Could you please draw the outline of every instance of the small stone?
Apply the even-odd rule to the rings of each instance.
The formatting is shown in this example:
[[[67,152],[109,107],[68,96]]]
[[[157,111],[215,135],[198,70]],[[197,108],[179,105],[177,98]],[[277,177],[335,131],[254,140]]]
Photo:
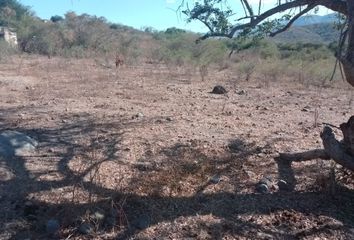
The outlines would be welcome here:
[[[245,95],[246,93],[246,91],[245,90],[241,90],[236,93],[239,95]]]
[[[133,116],[132,115],[132,119],[137,119],[145,117],[144,116],[144,114],[140,112],[138,113]]]
[[[264,184],[268,187],[268,191],[272,190],[276,190],[275,186],[274,186],[272,177],[270,176],[266,176],[262,178],[258,183],[259,184]]]
[[[55,219],[51,219],[47,221],[46,226],[46,232],[49,234],[54,234],[59,230],[60,226],[59,222],[57,222],[59,221]]]
[[[166,120],[167,121],[171,122],[173,119],[171,117],[167,117]]]
[[[309,112],[310,108],[309,106],[305,106],[301,111],[305,112]]]
[[[256,187],[256,191],[260,193],[265,194],[269,192],[269,189],[267,185],[263,183],[259,184],[257,184]]]
[[[96,219],[94,220],[102,221],[105,217],[105,216],[102,212],[96,211],[93,215],[93,217]]]
[[[78,229],[80,233],[85,235],[90,234],[93,232],[93,226],[91,224],[87,223],[84,223],[80,225],[79,229]]]
[[[214,184],[218,184],[221,180],[221,179],[220,175],[215,175],[213,176],[209,179],[209,180],[210,183]]]
[[[286,192],[291,190],[291,186],[284,180],[280,180],[279,179],[278,184],[279,191],[284,191]]]

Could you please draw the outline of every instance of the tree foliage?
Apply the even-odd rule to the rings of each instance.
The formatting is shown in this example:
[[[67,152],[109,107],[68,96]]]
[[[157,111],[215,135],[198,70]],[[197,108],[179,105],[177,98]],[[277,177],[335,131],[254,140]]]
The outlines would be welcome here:
[[[30,8],[23,5],[18,1],[16,0],[0,0],[0,25],[12,27],[15,27],[17,22],[20,21],[25,18],[29,15],[32,15],[32,11],[31,13]]]

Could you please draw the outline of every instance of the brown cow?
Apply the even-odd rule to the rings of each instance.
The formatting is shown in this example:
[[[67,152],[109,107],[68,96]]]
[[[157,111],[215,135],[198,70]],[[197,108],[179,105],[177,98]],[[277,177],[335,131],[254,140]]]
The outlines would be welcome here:
[[[123,57],[117,54],[116,53],[115,62],[116,68],[118,68],[118,67],[123,65],[124,63]]]

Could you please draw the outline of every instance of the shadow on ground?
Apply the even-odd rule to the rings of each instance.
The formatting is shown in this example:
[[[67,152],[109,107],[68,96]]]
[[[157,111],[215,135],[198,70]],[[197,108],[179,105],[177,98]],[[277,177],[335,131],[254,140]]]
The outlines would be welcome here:
[[[243,166],[249,157],[263,150],[241,140],[231,141],[228,149],[229,153],[218,157],[218,154],[211,156],[190,144],[167,147],[158,153],[166,156],[166,162],[146,167],[130,164],[140,173],[130,179],[130,188],[122,189],[113,189],[104,187],[93,178],[88,178],[92,172],[96,174],[102,163],[110,161],[123,165],[129,164],[121,160],[119,153],[126,150],[120,148],[120,144],[123,139],[124,131],[138,122],[117,119],[113,122],[101,123],[89,115],[66,116],[64,121],[55,128],[21,128],[6,122],[10,114],[15,114],[16,110],[2,109],[1,130],[10,129],[25,133],[39,141],[39,153],[34,156],[5,158],[0,159],[1,166],[13,176],[0,183],[0,205],[2,209],[0,215],[2,238],[17,239],[29,238],[33,239],[66,238],[80,235],[78,228],[85,220],[93,231],[81,236],[89,239],[115,228],[113,239],[127,239],[137,235],[148,227],[168,222],[173,223],[197,216],[213,216],[221,221],[207,223],[202,221],[177,229],[183,237],[200,238],[204,228],[208,238],[215,239],[221,238],[226,234],[233,237],[295,239],[312,236],[324,231],[331,235],[333,231],[347,232],[350,239],[349,229],[354,227],[354,216],[353,191],[345,188],[339,189],[335,198],[323,192],[275,192],[268,194],[242,193]],[[293,232],[291,226],[302,221],[298,213],[307,216],[327,216],[343,223],[338,225],[320,223],[316,226]],[[208,178],[211,174],[227,176],[232,179],[234,190],[226,192],[205,191],[209,186]],[[282,211],[281,217],[268,224],[259,222],[251,217],[247,220],[240,216],[249,215],[269,215]],[[36,197],[39,193],[56,191],[60,189],[63,199],[49,202]],[[61,229],[57,236],[50,236],[45,227],[48,219],[58,219]],[[279,165],[279,173],[283,179],[286,174],[288,181],[294,181],[295,177],[290,165]],[[79,171],[75,171],[70,165],[73,161],[85,161],[84,167]],[[156,235],[161,238],[167,238],[173,230],[174,224]],[[101,210],[105,214],[102,222],[94,220],[91,214]],[[29,170],[37,164],[52,164],[52,170],[40,168],[36,171]],[[86,202],[69,198],[76,193],[79,197],[81,191]],[[41,175],[48,175],[51,171],[59,178],[43,179]],[[153,159],[153,154],[149,153],[146,158]],[[142,187],[141,194],[137,189]]]

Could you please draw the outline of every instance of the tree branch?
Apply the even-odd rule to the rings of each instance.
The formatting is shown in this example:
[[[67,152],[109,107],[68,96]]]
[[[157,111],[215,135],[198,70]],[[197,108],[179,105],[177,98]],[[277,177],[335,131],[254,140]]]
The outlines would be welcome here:
[[[320,5],[330,9],[336,12],[338,12],[345,15],[348,15],[347,1],[343,0],[321,0],[316,2]]]
[[[278,34],[285,31],[300,17],[308,12],[313,9],[316,5],[309,5],[309,6],[301,11],[296,15],[282,28],[276,31],[271,33],[271,34],[268,36],[273,37]]]
[[[313,149],[315,150],[310,150],[305,152],[293,153],[280,153],[277,159],[282,160],[289,162],[297,162],[306,161],[310,160],[317,159],[329,160],[330,158],[329,156],[324,149]]]
[[[248,4],[248,0],[241,0],[241,1],[245,6],[247,10],[250,17],[253,18],[254,18],[254,15],[253,10],[249,3]]]
[[[232,28],[229,34],[229,39],[233,37],[237,31],[242,30],[248,28],[252,28],[254,27],[264,20],[273,15],[277,13],[285,11],[289,9],[301,6],[309,5],[313,1],[307,0],[294,0],[296,1],[287,2],[283,4],[277,6],[252,19],[251,18],[250,22],[244,24],[238,25]]]

